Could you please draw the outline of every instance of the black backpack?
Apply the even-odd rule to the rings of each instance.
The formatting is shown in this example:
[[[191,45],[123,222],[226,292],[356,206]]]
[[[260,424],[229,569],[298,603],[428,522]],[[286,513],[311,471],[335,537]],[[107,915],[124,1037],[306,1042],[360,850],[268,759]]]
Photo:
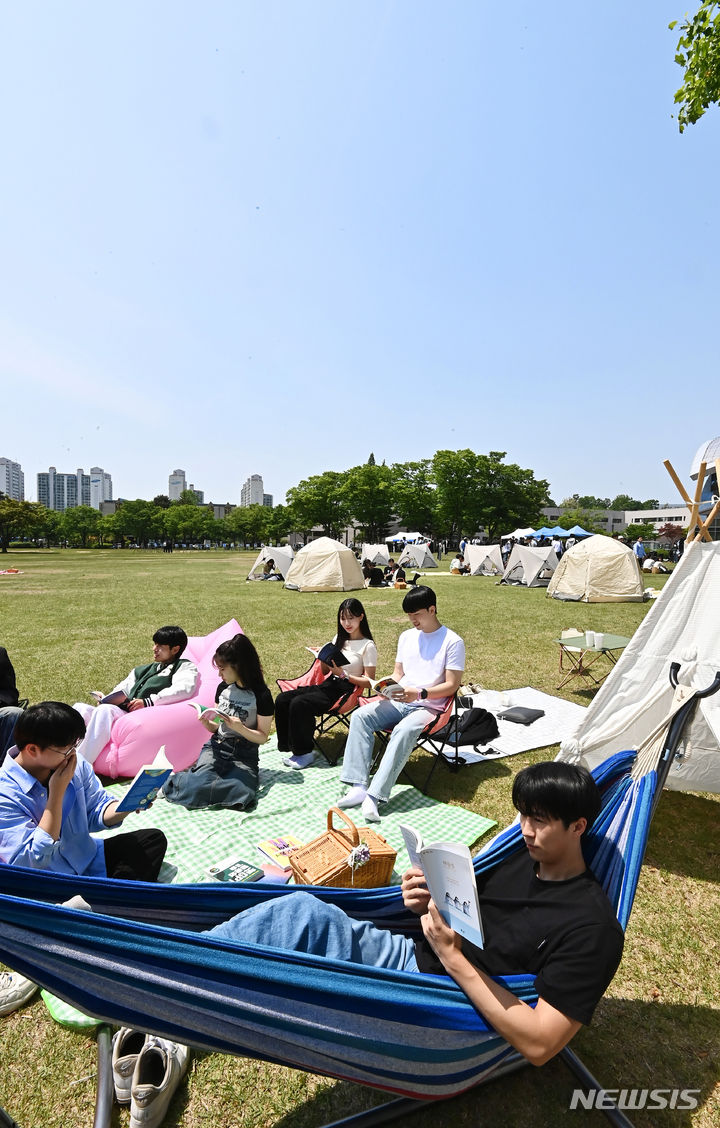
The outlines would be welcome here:
[[[433,739],[443,739],[453,746],[486,744],[499,736],[499,730],[495,716],[486,709],[478,707],[472,707],[464,711],[457,720],[457,733],[454,719],[433,734]]]

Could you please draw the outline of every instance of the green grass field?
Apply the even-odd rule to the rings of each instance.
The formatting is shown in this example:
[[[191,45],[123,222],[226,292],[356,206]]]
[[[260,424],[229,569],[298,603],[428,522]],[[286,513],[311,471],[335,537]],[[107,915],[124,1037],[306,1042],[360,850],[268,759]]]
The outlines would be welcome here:
[[[203,635],[234,616],[253,640],[261,656],[268,681],[302,672],[310,661],[304,644],[321,644],[333,635],[339,594],[299,594],[272,583],[245,584],[255,553],[104,551],[9,552],[0,566],[21,568],[22,575],[0,577],[0,640],[13,658],[21,693],[32,699],[86,700],[90,688],[109,689],[134,665],[151,659],[151,634],[163,623],[179,623],[192,635]],[[636,1125],[691,1125],[706,1128],[720,1123],[720,1092],[717,1083],[720,1054],[720,898],[717,885],[720,804],[716,796],[666,793],[656,815],[620,969],[590,1027],[580,1032],[573,1045],[607,1087],[700,1089],[698,1110],[630,1113]],[[529,685],[553,694],[558,683],[558,647],[553,641],[567,626],[632,635],[649,605],[567,605],[546,599],[544,591],[500,587],[491,579],[427,575],[438,594],[439,618],[464,636],[469,659],[465,679],[499,691]],[[238,1128],[311,1128],[381,1102],[382,1093],[239,1058],[197,1054],[164,1122],[167,1126]],[[73,1128],[92,1123],[95,1082],[94,1039],[54,1025],[40,1001],[0,1021],[0,1103],[23,1128]],[[413,1128],[500,1123],[548,1128],[559,1123],[606,1124],[599,1112],[567,1111],[575,1082],[561,1065],[551,1063],[538,1071],[531,1067],[454,1101],[411,1116]],[[439,768],[431,785],[434,797],[464,806],[505,824],[513,817],[510,793],[514,773],[525,764],[554,755],[557,748],[464,768],[457,776]],[[392,669],[397,636],[406,625],[399,591],[379,589],[360,593],[379,648],[381,674]],[[591,694],[567,686],[562,695],[586,705]],[[127,1126],[129,1113],[116,1107],[113,1126]],[[647,584],[662,585],[666,577],[648,577]]]

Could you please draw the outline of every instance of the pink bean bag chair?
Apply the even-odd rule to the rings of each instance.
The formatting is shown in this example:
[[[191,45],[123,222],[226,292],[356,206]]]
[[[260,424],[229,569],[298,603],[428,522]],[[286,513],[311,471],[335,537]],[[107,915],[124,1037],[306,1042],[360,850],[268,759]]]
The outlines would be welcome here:
[[[238,622],[234,619],[206,636],[189,638],[187,648],[182,656],[194,662],[200,672],[199,685],[194,697],[182,702],[121,714],[113,724],[110,742],[101,751],[93,765],[97,774],[113,777],[133,777],[141,767],[151,763],[161,745],[165,744],[165,753],[176,770],[185,769],[195,762],[209,734],[199,722],[195,712],[187,703],[192,700],[204,705],[213,705],[220,676],[211,661],[219,644],[242,632]]]

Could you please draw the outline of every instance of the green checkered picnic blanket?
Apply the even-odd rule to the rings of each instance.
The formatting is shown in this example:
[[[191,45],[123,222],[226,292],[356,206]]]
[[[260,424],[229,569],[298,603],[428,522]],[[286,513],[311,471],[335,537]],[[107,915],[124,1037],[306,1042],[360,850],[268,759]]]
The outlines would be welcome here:
[[[159,797],[149,811],[129,816],[126,830],[157,826],[168,838],[168,849],[159,880],[167,882],[199,883],[213,881],[208,868],[232,856],[260,865],[264,860],[257,850],[258,843],[269,838],[290,834],[307,843],[326,830],[327,811],[344,791],[338,766],[333,767],[321,756],[306,770],[298,771],[285,767],[274,736],[260,751],[260,785],[256,809],[246,812],[222,809],[188,810]],[[425,841],[444,840],[460,841],[472,848],[496,823],[461,807],[442,804],[408,785],[395,785],[390,802],[383,810],[381,824],[374,827],[398,852],[394,880],[398,881],[409,863],[399,826],[403,822],[416,829]],[[119,799],[127,789],[128,783],[116,783],[106,789]],[[359,809],[346,812],[362,826],[362,816]],[[337,818],[337,826],[345,825]]]

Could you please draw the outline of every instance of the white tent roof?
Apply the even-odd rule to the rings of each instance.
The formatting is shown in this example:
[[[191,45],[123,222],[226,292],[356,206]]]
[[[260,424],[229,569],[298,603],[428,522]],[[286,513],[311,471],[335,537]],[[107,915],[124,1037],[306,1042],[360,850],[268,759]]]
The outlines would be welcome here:
[[[274,559],[276,570],[286,578],[294,557],[293,549],[289,546],[263,546],[250,571],[248,576],[252,577],[256,571],[261,571],[263,566],[268,559]]]
[[[409,567],[420,569],[437,568],[437,562],[425,544],[407,544],[403,550],[398,560],[398,565],[404,567]]]
[[[564,553],[550,582],[547,594],[557,599],[593,603],[630,601],[641,602],[644,597],[644,586],[636,558],[631,548],[607,536],[601,535],[592,535],[578,542]]]
[[[469,566],[471,575],[503,575],[504,567],[499,545],[493,545],[483,546],[467,544],[464,553],[465,563]]]
[[[526,586],[545,586],[558,564],[557,556],[551,547],[527,547],[519,545],[514,545],[504,572],[502,582],[518,584]]]
[[[319,537],[298,551],[286,577],[286,587],[303,592],[312,591],[336,591],[357,590],[363,588],[364,580],[361,567],[352,550],[346,545],[327,537]]]
[[[720,542],[695,541],[688,545],[686,551],[622,655],[589,706],[573,739],[563,742],[560,756],[570,760],[580,753],[589,767],[594,767],[616,751],[640,747],[661,724],[670,711],[673,693],[669,680],[670,664],[680,662],[679,684],[707,689],[720,667]],[[681,745],[682,759],[670,769],[667,785],[670,789],[720,792],[720,692],[699,702]]]
[[[379,565],[387,565],[389,561],[389,553],[387,545],[383,544],[363,544],[361,551],[361,561],[368,559],[374,564]]]
[[[531,528],[517,529],[510,533],[501,536],[501,540],[504,540],[512,538],[517,540],[520,539],[532,537],[534,535],[535,529]]]

